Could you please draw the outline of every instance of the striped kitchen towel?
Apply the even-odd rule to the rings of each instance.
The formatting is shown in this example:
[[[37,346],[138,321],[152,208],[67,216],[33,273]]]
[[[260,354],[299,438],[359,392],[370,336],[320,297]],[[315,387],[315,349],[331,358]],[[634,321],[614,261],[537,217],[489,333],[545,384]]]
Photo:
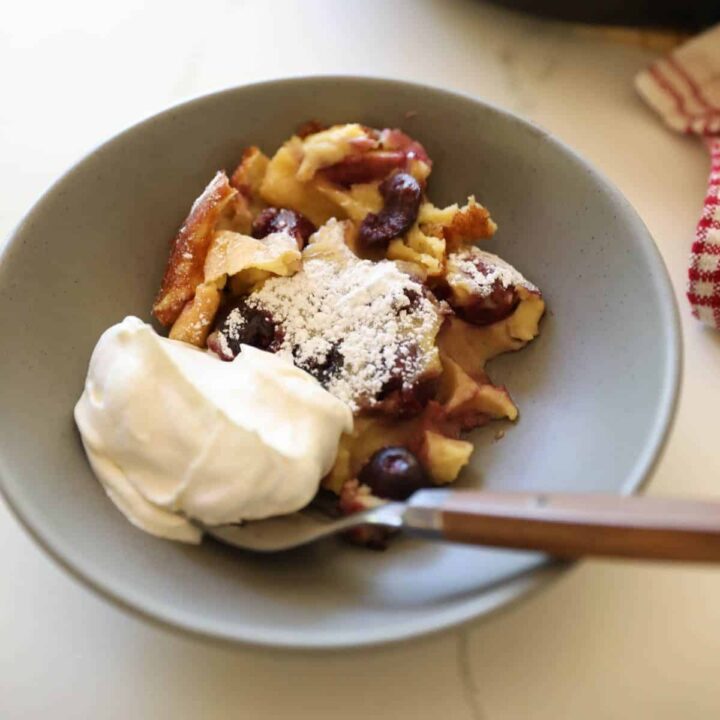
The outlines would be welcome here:
[[[716,26],[675,49],[667,56],[657,61],[636,77],[636,87],[642,96],[661,116],[668,126],[679,132],[698,135],[706,144],[710,152],[711,166],[708,189],[701,218],[697,226],[691,252],[687,294],[694,316],[710,326],[720,329],[720,26]]]

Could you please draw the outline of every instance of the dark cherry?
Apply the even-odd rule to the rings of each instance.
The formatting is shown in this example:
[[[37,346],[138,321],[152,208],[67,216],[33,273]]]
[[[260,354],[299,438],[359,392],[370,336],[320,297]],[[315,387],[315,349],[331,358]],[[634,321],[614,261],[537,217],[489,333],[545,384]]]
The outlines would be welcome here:
[[[422,190],[420,184],[410,173],[398,172],[388,178],[381,184],[379,189],[384,201],[384,208],[378,213],[369,213],[364,219],[359,228],[359,242],[365,246],[384,246],[391,240],[407,232],[412,226],[417,218],[422,198]]]
[[[496,279],[492,286],[490,294],[485,296],[471,297],[469,302],[462,306],[454,308],[460,317],[473,324],[481,326],[492,324],[504,319],[513,313],[520,301],[519,296],[514,286],[504,286],[500,280]],[[488,276],[491,270],[482,260],[476,259],[473,264],[483,276]]]
[[[401,378],[396,376],[391,378],[385,383],[375,398],[376,404],[371,406],[372,409],[385,415],[397,418],[409,418],[420,414],[437,392],[438,378],[428,378],[422,379],[409,386],[405,386]]]
[[[333,345],[328,352],[323,362],[310,362],[300,363],[296,361],[296,364],[313,376],[323,385],[327,385],[332,378],[340,372],[344,364],[344,357],[337,345]]]
[[[398,374],[391,377],[386,381],[385,381],[376,397],[379,402],[387,399],[392,395],[401,391],[403,387],[402,375]]]
[[[321,170],[321,175],[331,182],[344,187],[349,187],[354,184],[371,182],[385,178],[392,171],[403,168],[406,163],[405,153],[398,151],[372,151],[348,156],[338,163]]]
[[[432,163],[423,145],[398,129],[394,129],[386,128],[379,133],[379,139],[382,147],[386,150],[398,150],[403,152],[408,160],[413,159],[419,159],[432,167]]]
[[[453,296],[452,289],[443,280],[432,286],[432,292],[437,298],[446,302],[450,305],[457,316],[474,325],[483,326],[493,324],[510,316],[515,310],[520,302],[520,298],[516,288],[512,286],[504,286],[500,280],[496,278],[488,295],[475,294],[468,297],[462,305],[456,303]],[[481,274],[487,276],[490,270],[484,262],[477,260],[473,263]]]
[[[403,289],[403,293],[410,303],[400,309],[408,312],[412,312],[418,308],[422,299],[422,288],[416,289],[407,287]]]
[[[424,469],[414,454],[404,447],[386,447],[377,451],[359,473],[357,480],[371,488],[372,492],[379,497],[395,500],[405,500],[418,489],[429,486],[430,482]]]
[[[480,326],[489,325],[509,317],[515,310],[520,301],[519,297],[514,287],[507,287],[496,281],[493,285],[491,293],[487,296],[474,298],[466,305],[455,308],[457,315],[472,324]]]
[[[284,208],[269,207],[261,211],[252,223],[252,236],[258,239],[263,238],[273,233],[284,231],[294,237],[298,244],[299,249],[302,250],[309,238],[316,230],[315,226],[305,217],[300,213]]]
[[[281,333],[268,312],[260,309],[248,306],[245,299],[241,299],[227,308],[220,318],[215,330],[208,339],[208,347],[219,355],[223,360],[233,360],[240,352],[242,344],[250,345],[259,349],[272,351],[281,338]],[[221,335],[225,339],[224,344],[220,340]]]

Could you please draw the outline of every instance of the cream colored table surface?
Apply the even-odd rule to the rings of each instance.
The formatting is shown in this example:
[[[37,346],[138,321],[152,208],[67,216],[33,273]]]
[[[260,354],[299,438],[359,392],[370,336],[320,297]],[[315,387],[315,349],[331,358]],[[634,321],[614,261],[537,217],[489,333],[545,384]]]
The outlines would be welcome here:
[[[580,151],[619,185],[647,223],[667,263],[680,302],[685,344],[684,386],[675,429],[650,489],[652,493],[714,494],[720,487],[720,459],[717,414],[720,403],[720,340],[691,319],[683,295],[687,251],[703,195],[708,162],[699,143],[667,132],[634,95],[631,79],[654,55],[651,51],[594,37],[580,30],[520,17],[469,0],[253,2],[202,0],[193,3],[132,0],[115,3],[65,1],[5,4],[0,30],[0,231],[8,232],[43,189],[81,153],[127,125],[177,100],[239,83],[286,75],[339,72],[383,75],[415,79],[468,92],[530,117]],[[4,507],[0,505],[0,719],[39,718],[209,718],[436,718],[464,720],[639,718],[657,720],[712,718],[720,716],[720,569],[586,562],[543,593],[489,620],[414,643],[371,651],[313,656],[218,646],[151,627],[117,610],[76,584],[40,552]]]

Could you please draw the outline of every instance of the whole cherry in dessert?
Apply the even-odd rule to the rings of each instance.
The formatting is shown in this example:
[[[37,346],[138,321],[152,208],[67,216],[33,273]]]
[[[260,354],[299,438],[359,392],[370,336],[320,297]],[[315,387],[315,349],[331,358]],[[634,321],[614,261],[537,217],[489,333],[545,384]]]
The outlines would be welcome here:
[[[240,352],[240,347],[243,343],[263,350],[274,350],[280,339],[280,332],[269,313],[263,310],[249,306],[243,297],[225,310],[216,326],[216,330],[208,337],[207,346],[223,360],[232,361]]]
[[[432,162],[423,146],[398,129],[387,128],[381,131],[364,126],[367,136],[363,138],[357,138],[352,141],[355,150],[338,162],[319,171],[319,177],[345,188],[349,188],[353,185],[381,181],[396,171],[407,170],[411,163],[418,160],[431,169]],[[298,130],[298,134],[312,134],[326,128],[313,121],[305,124]]]
[[[508,317],[513,313],[520,301],[517,291],[514,287],[506,287],[499,281],[495,281],[489,294],[485,296],[474,298],[472,302],[462,307],[454,307],[456,313],[462,318],[473,324],[481,326],[495,323]]]
[[[365,246],[380,246],[385,245],[395,238],[407,232],[412,226],[417,218],[422,197],[422,189],[418,181],[410,173],[398,172],[388,178],[381,184],[379,189],[384,201],[383,209],[378,213],[369,213],[364,219],[359,229],[359,242]]]
[[[407,160],[419,160],[425,163],[428,167],[432,167],[432,161],[423,145],[398,129],[387,128],[379,132],[378,138],[382,148],[389,151],[402,151]]]
[[[316,230],[315,226],[301,213],[283,208],[272,207],[262,210],[254,220],[252,226],[252,236],[258,239],[265,237],[273,233],[284,231],[294,237],[301,251],[307,243],[309,238]]]
[[[383,448],[375,452],[359,473],[358,480],[369,487],[376,496],[393,500],[405,500],[417,490],[431,485],[428,476],[416,456],[406,448],[398,446]]]
[[[521,301],[518,286],[526,281],[510,266],[499,258],[483,252],[474,246],[449,257],[447,277],[435,282],[433,290],[437,298],[447,301],[460,318],[474,325],[480,326],[489,325],[500,321],[512,315]]]
[[[504,286],[501,281],[495,280],[492,285],[489,292],[482,294],[474,294],[459,304],[449,290],[441,281],[433,288],[436,298],[447,301],[457,316],[471,324],[478,326],[490,325],[505,319],[513,313],[521,301],[515,286]]]
[[[400,418],[409,418],[420,414],[437,392],[438,378],[434,377],[421,378],[416,382],[410,385],[404,385],[401,375],[393,375],[385,383],[374,399],[379,402],[375,407],[388,415]]]
[[[345,359],[342,353],[337,345],[332,345],[322,360],[316,360],[303,362],[296,359],[296,364],[317,379],[324,386],[336,375],[342,370]]]
[[[406,163],[406,153],[396,150],[394,151],[378,151],[348,156],[342,161],[321,171],[323,177],[331,182],[344,187],[349,187],[357,183],[366,183],[383,179],[392,171],[403,168]]]

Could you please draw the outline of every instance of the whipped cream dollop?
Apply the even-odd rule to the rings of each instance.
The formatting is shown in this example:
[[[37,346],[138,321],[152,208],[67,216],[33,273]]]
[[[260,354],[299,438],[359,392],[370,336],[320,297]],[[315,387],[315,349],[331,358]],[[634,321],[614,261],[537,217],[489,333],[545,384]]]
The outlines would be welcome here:
[[[223,362],[208,352],[157,335],[151,326],[132,316],[103,332],[93,352],[83,393],[75,408],[75,417],[89,461],[110,498],[132,523],[154,535],[187,542],[199,542],[202,533],[188,518],[210,525],[258,519],[295,512],[311,501],[323,476],[333,467],[341,434],[353,430],[351,409],[324,389],[312,376],[291,364],[287,359],[244,345],[234,362]]]

